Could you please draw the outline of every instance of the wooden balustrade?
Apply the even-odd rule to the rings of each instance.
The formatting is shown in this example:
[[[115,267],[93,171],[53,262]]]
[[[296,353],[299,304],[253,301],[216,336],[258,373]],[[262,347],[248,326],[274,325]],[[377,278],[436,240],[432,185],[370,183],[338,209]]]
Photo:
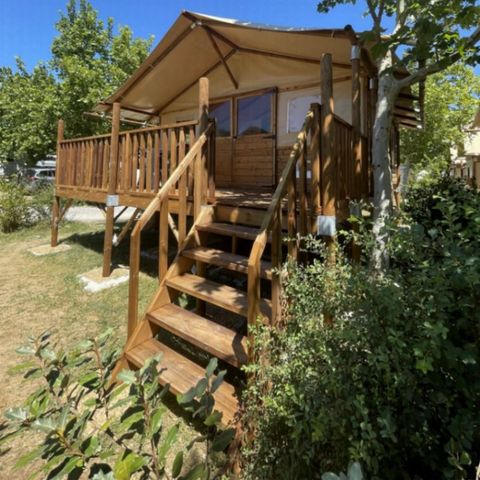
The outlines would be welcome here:
[[[186,122],[125,131],[118,133],[118,154],[115,193],[136,193],[153,196],[168,179],[195,140],[195,129],[197,121]],[[58,144],[57,175],[57,186],[62,187],[73,187],[107,192],[109,185],[109,175],[110,153],[112,139],[111,134],[97,136],[62,140]],[[171,194],[176,195],[178,190],[172,190]],[[187,186],[193,183],[187,179]]]
[[[58,142],[57,155],[57,175],[56,182],[58,186],[81,187],[89,189],[95,189],[106,190],[108,187],[108,169],[110,153],[111,139],[111,135],[108,134],[91,137],[86,137],[74,139],[65,139]]]
[[[288,253],[293,259],[298,256],[297,233],[307,234],[307,224],[308,208],[318,209],[318,205],[308,206],[307,185],[307,163],[306,159],[307,145],[311,131],[318,134],[318,129],[311,127],[320,120],[313,110],[308,112],[305,121],[285,167],[268,209],[265,215],[259,232],[253,244],[248,263],[248,323],[250,327],[255,324],[259,315],[260,295],[260,262],[270,236],[272,244],[272,267],[275,272],[280,268],[282,258],[281,254],[283,202],[284,197],[288,195],[287,210],[288,240]],[[280,280],[277,272],[272,277],[272,323],[276,323],[280,313]],[[311,150],[312,158],[318,158],[318,152]],[[319,142],[315,141],[310,143],[318,148]],[[297,170],[300,174],[297,181]],[[297,223],[297,214],[300,221]],[[251,340],[249,345],[253,345]]]
[[[261,258],[270,239],[272,266],[274,272],[279,270],[282,262],[282,240],[285,236],[281,226],[287,224],[287,234],[288,254],[293,260],[298,258],[299,238],[309,233],[316,234],[316,218],[318,214],[326,214],[323,203],[328,196],[323,190],[325,186],[330,186],[332,179],[323,178],[327,171],[323,167],[323,162],[321,144],[322,118],[320,105],[314,104],[308,112],[272,199],[250,253],[248,264],[248,325],[254,325],[261,314],[259,310],[260,300],[260,272]],[[356,179],[356,165],[354,161],[353,142],[353,127],[338,116],[333,115],[333,122],[329,128],[333,128],[333,138],[332,153],[337,170],[333,180],[335,184],[332,190],[336,196],[328,201],[334,203],[340,216],[343,204],[348,211],[348,201],[368,196],[368,182],[369,174],[368,159],[366,154],[367,140],[361,137],[363,150],[361,172],[362,183],[359,191]],[[274,273],[272,279],[272,324],[277,323],[280,316],[280,279],[278,273]],[[285,223],[283,217],[286,213],[287,218]]]
[[[202,198],[202,193],[207,187],[204,174],[195,173],[202,169],[207,144],[213,145],[212,136],[214,132],[214,125],[210,124],[207,128],[190,147],[188,152],[183,158],[179,156],[179,164],[175,163],[175,168],[170,171],[168,178],[162,185],[151,202],[137,221],[131,235],[130,244],[130,273],[128,319],[128,335],[130,336],[138,322],[138,304],[141,232],[156,212],[160,212],[159,241],[159,282],[162,281],[168,268],[169,239],[168,234],[169,198],[173,190],[179,193],[178,227],[178,249],[182,248],[186,233],[187,217],[187,194],[189,186],[192,186],[194,220],[200,211]]]

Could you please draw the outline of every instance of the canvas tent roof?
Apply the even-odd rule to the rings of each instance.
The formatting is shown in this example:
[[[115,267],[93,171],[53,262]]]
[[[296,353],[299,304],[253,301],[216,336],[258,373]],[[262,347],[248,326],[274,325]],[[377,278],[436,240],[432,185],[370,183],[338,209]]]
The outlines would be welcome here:
[[[352,29],[308,29],[271,27],[184,11],[152,52],[137,70],[116,92],[95,108],[96,113],[109,113],[114,102],[121,102],[124,117],[145,122],[163,113],[195,108],[198,101],[198,78],[208,76],[210,83],[210,98],[218,98],[241,92],[276,86],[301,85],[318,82],[320,78],[319,61],[323,53],[332,53],[334,79],[348,76],[351,72],[350,56],[352,38],[356,37]],[[411,101],[407,100],[406,110],[410,109]],[[365,60],[370,61],[367,53]]]

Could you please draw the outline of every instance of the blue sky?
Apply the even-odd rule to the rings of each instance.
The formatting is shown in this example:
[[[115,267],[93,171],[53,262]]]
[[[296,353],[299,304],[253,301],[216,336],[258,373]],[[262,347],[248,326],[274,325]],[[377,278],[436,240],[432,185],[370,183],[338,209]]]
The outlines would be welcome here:
[[[94,7],[99,13],[101,18],[113,17],[116,25],[128,25],[132,27],[135,36],[144,37],[155,35],[155,42],[159,41],[182,10],[186,10],[274,25],[325,28],[342,28],[348,23],[358,30],[369,28],[368,19],[361,18],[364,9],[362,0],[358,6],[339,7],[327,15],[320,15],[316,10],[317,1],[305,0],[239,0],[235,1],[219,0],[90,0]],[[40,60],[45,61],[49,59],[51,43],[56,34],[54,26],[59,17],[59,11],[64,10],[67,0],[0,0],[0,66],[14,66],[16,56],[21,56],[30,70]]]

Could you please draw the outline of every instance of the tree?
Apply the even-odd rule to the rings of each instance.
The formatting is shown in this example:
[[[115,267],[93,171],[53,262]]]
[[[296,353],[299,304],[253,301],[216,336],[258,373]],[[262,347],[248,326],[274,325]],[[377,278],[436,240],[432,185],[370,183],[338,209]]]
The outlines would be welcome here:
[[[59,115],[58,86],[53,76],[46,65],[40,64],[33,69],[32,73],[28,73],[23,62],[17,58],[17,68],[15,73],[9,68],[0,68],[0,156],[11,159],[37,161],[53,150],[55,143],[56,121]]]
[[[80,136],[101,133],[108,126],[87,118],[82,114],[92,108],[96,103],[109,95],[124,82],[147,56],[153,39],[135,39],[130,28],[126,26],[120,28],[118,34],[113,33],[114,20],[109,18],[106,23],[98,19],[98,14],[87,0],[70,0],[56,25],[59,34],[52,42],[52,60],[47,64],[38,64],[30,74],[21,59],[17,60],[16,70],[0,67],[0,157],[20,159],[33,163],[54,150],[56,135],[56,120],[61,117],[66,120],[67,136]]]
[[[480,88],[480,79],[472,69],[462,64],[457,64],[440,73],[433,75],[427,79],[425,91],[424,124],[423,130],[406,129],[401,133],[401,149],[403,158],[416,170],[427,169],[432,175],[437,175],[448,169],[450,163],[451,147],[461,144],[465,137],[464,129],[470,124],[479,106]]]
[[[395,102],[401,90],[422,81],[428,76],[441,71],[459,61],[472,64],[478,61],[480,56],[476,45],[480,38],[480,8],[474,0],[375,0],[366,0],[367,14],[372,21],[372,28],[360,36],[360,43],[369,45],[378,73],[378,94],[373,129],[372,157],[374,185],[374,225],[375,245],[372,252],[372,265],[375,271],[381,274],[388,266],[388,255],[385,247],[388,241],[388,235],[385,225],[391,214],[392,206],[392,179],[388,155],[388,147]],[[321,0],[317,7],[320,12],[326,13],[338,4],[355,4],[358,0]],[[397,75],[398,71],[409,67],[409,74]]]
[[[108,96],[126,80],[147,56],[153,39],[134,39],[131,29],[126,26],[120,28],[117,36],[113,32],[113,19],[109,18],[106,24],[98,18],[98,13],[87,0],[69,0],[65,11],[56,25],[59,35],[53,40],[51,66],[60,81],[60,94],[62,101],[62,115],[66,123],[68,135],[89,135],[99,132],[99,124],[85,118],[82,113],[92,109],[99,100]]]

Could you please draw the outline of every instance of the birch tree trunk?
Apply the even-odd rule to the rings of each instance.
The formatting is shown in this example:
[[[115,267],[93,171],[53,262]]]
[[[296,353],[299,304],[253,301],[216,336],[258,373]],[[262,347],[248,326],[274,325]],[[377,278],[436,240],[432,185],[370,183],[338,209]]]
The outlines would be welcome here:
[[[373,128],[372,159],[374,190],[374,217],[373,232],[375,243],[372,253],[371,266],[376,273],[380,275],[389,267],[389,256],[387,251],[388,233],[385,228],[386,222],[392,212],[392,177],[389,154],[390,133],[392,124],[395,100],[398,94],[398,85],[390,70],[392,66],[392,57],[390,53],[379,61],[378,68],[379,74],[377,103]]]

